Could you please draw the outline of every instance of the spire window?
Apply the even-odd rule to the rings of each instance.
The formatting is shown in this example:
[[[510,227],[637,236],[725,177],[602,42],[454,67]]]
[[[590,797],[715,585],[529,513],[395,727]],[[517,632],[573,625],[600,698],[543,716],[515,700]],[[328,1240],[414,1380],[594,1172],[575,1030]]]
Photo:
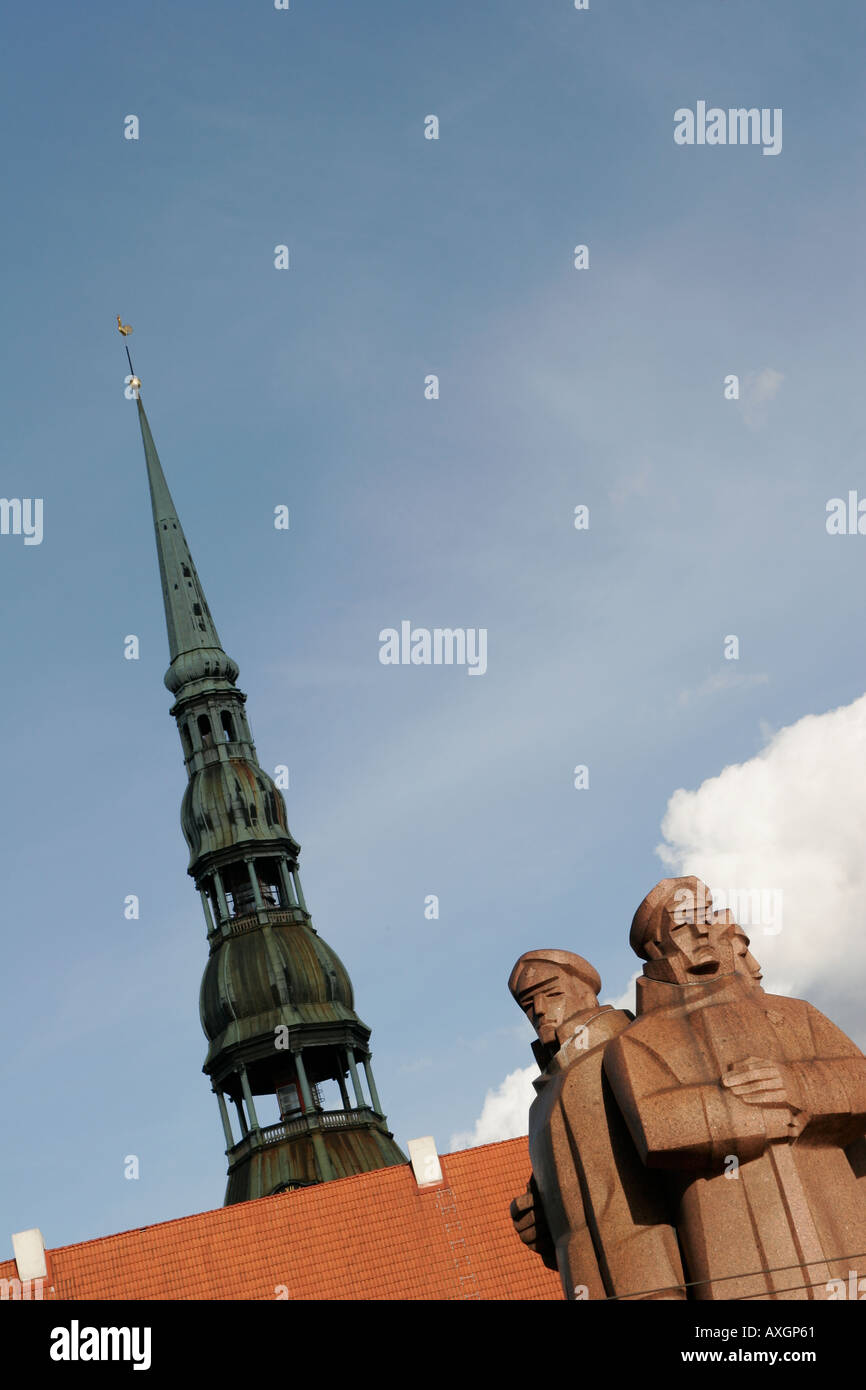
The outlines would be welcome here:
[[[212,748],[214,744],[212,729],[209,717],[206,715],[200,715],[197,720],[197,724],[202,743],[202,748],[207,749]]]
[[[231,715],[226,709],[221,712],[221,723],[225,741],[230,742],[235,741],[236,735],[235,736],[234,724]]]

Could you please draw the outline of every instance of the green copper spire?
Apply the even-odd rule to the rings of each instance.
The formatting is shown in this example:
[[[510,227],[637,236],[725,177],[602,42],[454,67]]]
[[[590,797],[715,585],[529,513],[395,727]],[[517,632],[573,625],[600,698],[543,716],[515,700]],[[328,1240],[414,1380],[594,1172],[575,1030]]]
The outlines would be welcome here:
[[[189,682],[215,678],[234,683],[238,675],[238,666],[223,651],[199,578],[162,469],[143,404],[137,394],[138,413],[146,460],[168,637],[171,664],[165,678],[167,688],[175,694]]]
[[[306,907],[298,869],[300,847],[289,831],[283,793],[259,764],[245,710],[246,695],[235,686],[239,669],[223,649],[166,482],[133,374],[148,475],[170,651],[165,683],[176,699],[170,712],[178,724],[188,778],[181,809],[181,824],[190,852],[188,871],[199,891],[207,928],[209,955],[200,991],[200,1017],[209,1046],[204,1068],[219,1102],[228,1160],[227,1204],[407,1161],[388,1130],[372,1073],[368,1026],[355,1014],[351,978],[337,955],[318,935]],[[235,1106],[241,1136],[233,1134],[228,1103]]]

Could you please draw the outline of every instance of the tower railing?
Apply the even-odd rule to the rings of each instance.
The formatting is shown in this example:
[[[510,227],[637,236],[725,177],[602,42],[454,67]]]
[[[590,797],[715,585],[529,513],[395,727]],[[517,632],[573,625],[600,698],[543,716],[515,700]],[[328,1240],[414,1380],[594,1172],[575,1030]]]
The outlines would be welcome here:
[[[345,1129],[381,1124],[383,1117],[377,1112],[368,1107],[354,1109],[318,1112],[314,1111],[251,1131],[227,1152],[231,1166],[246,1157],[255,1149],[276,1145],[289,1139],[317,1131]]]
[[[237,917],[222,919],[207,936],[214,949],[221,940],[231,936],[239,936],[259,929],[261,925],[257,911],[251,911]],[[269,926],[279,926],[305,923],[309,915],[299,906],[276,909],[267,907],[267,922]]]

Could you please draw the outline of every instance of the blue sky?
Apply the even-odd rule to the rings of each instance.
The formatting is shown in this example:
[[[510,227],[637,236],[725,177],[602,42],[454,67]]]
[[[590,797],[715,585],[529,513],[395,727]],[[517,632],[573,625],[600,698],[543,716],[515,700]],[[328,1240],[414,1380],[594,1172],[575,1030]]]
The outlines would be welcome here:
[[[2,90],[5,125],[3,497],[45,499],[42,545],[0,535],[4,906],[0,1073],[5,1129],[0,1166],[0,1234],[38,1225],[53,1246],[219,1206],[226,1176],[219,1113],[205,1077],[197,995],[207,947],[178,817],[185,776],[163,679],[167,650],[142,451],[114,316],[122,313],[157,446],[225,648],[238,662],[262,766],[289,765],[287,805],[313,921],[346,963],[372,1040],[377,1083],[398,1142],[432,1132],[441,1150],[478,1117],[486,1092],[528,1061],[531,1032],[505,989],[512,962],[527,948],[552,944],[588,955],[616,995],[634,971],[627,930],[636,905],[665,870],[655,852],[669,797],[757,754],[773,730],[855,700],[863,692],[861,538],[826,535],[826,500],[866,486],[862,460],[863,13],[838,3],[603,3],[577,13],[567,0],[366,4],[152,3],[134,12],[98,1],[79,10],[51,2],[7,17]],[[407,619],[414,625],[487,628],[488,671],[380,665],[378,631]],[[673,111],[697,103],[783,109],[783,149],[676,146]],[[140,636],[141,660],[122,659],[127,633]],[[126,894],[141,896],[141,920],[124,920]],[[573,269],[574,244],[590,246],[590,269]],[[727,374],[740,374],[741,400],[723,399]],[[290,531],[272,528],[277,503],[291,508]],[[740,661],[723,660],[725,635],[739,635]],[[575,764],[590,766],[590,789],[573,789]],[[578,503],[591,507],[588,532],[571,524]],[[291,269],[273,269],[277,244],[290,246]],[[424,400],[426,374],[440,376],[440,399]],[[139,1181],[124,1179],[125,1155],[139,1156]],[[424,140],[426,115],[439,116],[440,140]],[[126,115],[139,116],[140,139],[124,140]],[[423,917],[429,893],[440,896],[439,921]]]

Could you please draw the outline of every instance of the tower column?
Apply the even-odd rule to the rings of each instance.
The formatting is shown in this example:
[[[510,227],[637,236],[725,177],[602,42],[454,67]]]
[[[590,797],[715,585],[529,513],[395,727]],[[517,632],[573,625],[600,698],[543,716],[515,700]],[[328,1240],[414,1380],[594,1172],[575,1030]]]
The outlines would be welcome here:
[[[294,1060],[304,1106],[305,1114],[313,1113],[313,1100],[301,1052],[294,1053]]]
[[[357,1109],[366,1108],[366,1103],[362,1093],[353,1050],[347,1047],[347,1056],[352,1082],[357,1104]]]
[[[206,893],[204,889],[200,889],[199,891],[207,926],[209,936],[215,929],[209,902]]]
[[[248,858],[245,860],[251,885],[253,890],[255,905],[257,912],[264,912],[265,906],[254,861]]]
[[[298,871],[296,869],[292,871],[292,876],[297,896],[298,903],[304,912],[308,911],[302,890]]]
[[[242,1105],[239,1099],[234,1099],[234,1103],[236,1107],[242,1134],[245,1138],[249,1133],[249,1129],[243,1109]]]
[[[252,1126],[256,1131],[260,1128],[255,1109],[252,1093],[249,1084],[245,1067],[241,1065],[239,1074],[244,1097]]]
[[[297,906],[297,902],[290,874],[285,861],[281,856],[278,862],[280,880],[286,900],[286,906],[291,907]]]
[[[220,874],[218,870],[213,870],[213,880],[222,923],[229,920],[230,915],[227,901]]]
[[[321,1180],[325,1181],[332,1180],[337,1176],[332,1164],[324,1139],[318,1127],[313,1128],[311,1124],[309,1131],[312,1141]],[[293,1057],[304,1103],[306,1119],[318,1125],[315,1115],[311,1090],[301,1053],[297,1052]]]
[[[343,1103],[344,1109],[348,1111],[351,1107],[349,1097],[342,1071],[341,1069],[337,1078]]]
[[[228,1150],[234,1146],[234,1140],[231,1128],[230,1119],[224,1096],[221,1091],[214,1089],[218,1102]]]
[[[363,1058],[363,1065],[367,1082],[368,1088],[374,1109],[378,1115],[382,1113],[381,1105],[376,1088],[371,1065],[371,1058],[368,1056]]]

